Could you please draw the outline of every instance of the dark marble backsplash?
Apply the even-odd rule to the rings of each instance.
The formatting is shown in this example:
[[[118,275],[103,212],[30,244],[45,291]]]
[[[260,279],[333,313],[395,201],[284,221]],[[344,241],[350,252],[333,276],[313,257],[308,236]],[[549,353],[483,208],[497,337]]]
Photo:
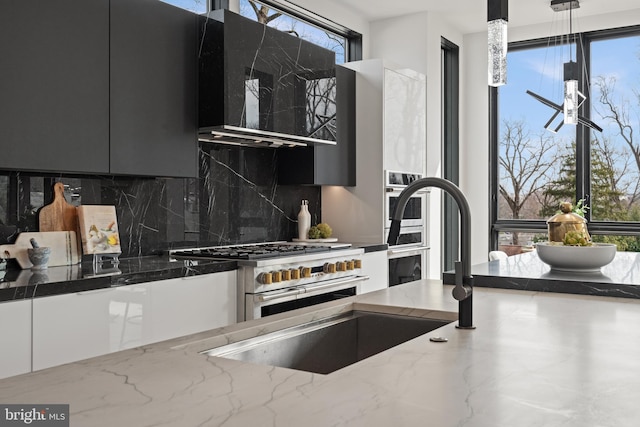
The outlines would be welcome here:
[[[122,257],[145,256],[165,251],[171,247],[219,245],[285,240],[290,240],[297,235],[297,215],[302,198],[308,200],[313,223],[320,221],[320,187],[277,185],[277,150],[205,144],[200,148],[200,178],[194,179],[38,174],[0,171],[0,244],[13,242],[18,232],[38,230],[37,212],[40,207],[52,201],[52,187],[57,180],[65,183],[65,198],[74,205],[87,204],[116,205],[122,248]]]

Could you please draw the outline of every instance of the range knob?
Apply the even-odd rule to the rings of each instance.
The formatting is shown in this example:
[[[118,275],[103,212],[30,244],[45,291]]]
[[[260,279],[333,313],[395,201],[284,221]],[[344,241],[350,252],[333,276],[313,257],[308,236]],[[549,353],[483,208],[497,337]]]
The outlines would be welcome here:
[[[355,266],[355,264],[354,260],[348,260],[350,261],[346,261],[346,269],[349,270],[354,270]]]
[[[268,272],[263,272],[258,275],[257,280],[260,283],[265,285],[272,284],[273,280],[273,278],[272,273]]]
[[[282,270],[281,275],[282,275],[282,279],[283,281],[287,281],[291,280],[291,270]]]
[[[337,270],[343,272],[347,270],[347,262],[341,261],[343,262],[337,262]]]
[[[281,282],[282,278],[282,274],[281,271],[274,271],[273,273],[272,271],[273,281],[275,283]]]
[[[335,273],[336,271],[336,264],[332,263],[325,263],[323,266],[323,271],[326,273]]]
[[[357,270],[358,269],[362,268],[362,261],[359,259],[354,259],[354,266]]]
[[[307,278],[311,277],[311,268],[309,267],[301,267],[301,271],[300,269],[302,279],[303,278]]]
[[[296,280],[300,279],[300,270],[298,269],[292,269],[290,270],[291,278],[292,280]]]

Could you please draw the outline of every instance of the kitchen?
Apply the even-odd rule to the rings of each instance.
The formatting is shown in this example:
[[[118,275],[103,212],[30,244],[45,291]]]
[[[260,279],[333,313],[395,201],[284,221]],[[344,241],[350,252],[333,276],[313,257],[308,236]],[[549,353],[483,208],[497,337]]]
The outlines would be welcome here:
[[[185,236],[203,231],[191,229],[178,212],[187,211],[191,216],[210,215],[203,223],[207,233],[222,244],[261,241],[288,240],[296,234],[293,218],[302,199],[310,200],[310,210],[319,222],[324,195],[312,187],[296,186],[291,188],[274,184],[271,176],[275,154],[271,151],[224,152],[213,148],[204,154],[211,174],[212,192],[215,198],[213,211],[207,211],[209,199],[197,200],[200,208],[187,210],[186,206],[195,200],[189,196],[198,193],[198,183],[186,179],[182,181],[161,178],[147,179],[117,174],[106,179],[90,177],[82,182],[82,202],[92,204],[121,204],[128,207],[120,212],[121,229],[127,230],[127,245],[122,252],[129,257],[147,255],[162,248],[162,243],[190,241]],[[488,164],[487,142],[471,140],[470,135],[488,135],[486,116],[476,111],[486,111],[486,75],[475,71],[485,68],[486,36],[480,29],[467,33],[446,24],[437,11],[374,20],[370,23],[363,17],[338,3],[324,2],[308,7],[363,34],[363,58],[381,58],[402,64],[430,76],[439,75],[441,35],[462,46],[463,72],[461,82],[466,95],[462,110],[461,154],[461,186],[467,195],[473,210],[472,263],[485,262],[488,243],[486,232],[488,175],[482,170],[477,174],[471,164]],[[430,141],[440,141],[440,118],[435,112],[440,111],[439,97],[427,97],[427,120],[426,175],[440,175],[440,145]],[[617,26],[636,24],[637,10],[601,15],[591,26]],[[438,199],[432,191],[428,236],[432,243],[440,240]],[[439,247],[432,245],[427,258],[429,278],[439,279]],[[17,181],[22,191],[35,184],[25,182],[29,174],[11,173],[6,179]],[[526,38],[538,30],[538,36],[548,27],[541,25],[539,30],[530,27],[513,30],[517,38]],[[439,79],[427,78],[427,93],[440,93]],[[484,19],[483,7],[477,7],[480,19],[476,19],[480,24]],[[16,219],[30,224],[27,211],[24,217],[15,215]],[[24,168],[29,171],[46,170],[46,166]],[[161,213],[153,210],[154,206],[163,206]],[[415,55],[415,51],[428,52],[425,56]],[[512,10],[512,22],[516,20],[516,10]],[[241,206],[232,202],[243,199]],[[155,176],[165,176],[161,171]],[[107,190],[99,189],[106,184]],[[408,46],[406,40],[413,40]],[[274,197],[264,197],[276,193]]]

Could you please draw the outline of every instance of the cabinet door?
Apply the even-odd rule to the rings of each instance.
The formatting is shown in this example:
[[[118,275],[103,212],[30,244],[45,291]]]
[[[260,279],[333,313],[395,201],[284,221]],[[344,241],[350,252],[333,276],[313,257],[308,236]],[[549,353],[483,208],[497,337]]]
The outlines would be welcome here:
[[[341,66],[336,66],[336,117],[337,145],[320,146],[282,150],[278,150],[278,180],[279,184],[309,185],[356,186],[356,122],[355,118],[356,110],[356,77],[354,71]]]
[[[31,300],[22,300],[9,302],[0,303],[0,341],[2,344],[2,349],[0,352],[0,379],[15,375],[31,372],[31,317],[32,309]]]
[[[111,317],[111,312],[114,307],[111,303],[116,293],[114,288],[98,290],[33,299],[33,371],[109,353],[112,349],[110,343],[110,327],[116,325],[118,319]]]
[[[55,1],[0,1],[0,51],[3,55],[0,71],[0,168],[18,170],[89,172],[108,173],[109,121],[109,0],[85,0],[80,3],[76,0],[59,0]]]
[[[186,277],[155,282],[147,284],[151,296],[149,301],[148,314],[144,320],[144,341],[149,342],[156,342],[229,325],[237,321],[236,283],[236,271]]]
[[[385,169],[389,170],[424,174],[426,167],[426,80],[422,74],[409,70],[398,71],[384,68],[384,110],[383,115],[384,155]]]
[[[358,294],[370,292],[388,287],[388,266],[387,251],[377,251],[375,252],[365,253],[362,257],[362,274],[367,275],[371,278],[359,285]]]
[[[110,65],[110,163],[110,173],[121,174],[178,177],[197,177],[197,119],[196,108],[197,72],[197,27],[195,14],[156,0],[111,0]]]
[[[34,299],[33,304],[33,369],[37,370],[182,336],[236,323],[236,271],[182,278]]]

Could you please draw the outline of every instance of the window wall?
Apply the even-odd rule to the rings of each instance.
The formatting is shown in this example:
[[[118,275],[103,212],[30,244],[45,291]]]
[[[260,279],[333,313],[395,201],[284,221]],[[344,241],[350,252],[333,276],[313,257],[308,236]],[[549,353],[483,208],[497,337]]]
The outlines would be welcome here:
[[[252,19],[335,52],[336,56],[336,63],[341,64],[345,62],[362,59],[362,35],[346,27],[287,2],[272,0],[258,2],[253,0],[239,0],[239,14],[247,18]],[[206,14],[211,4],[214,9],[217,2],[210,0],[160,0],[166,3],[188,10],[197,14]],[[226,4],[222,0],[219,4]]]
[[[179,7],[197,14],[202,14],[206,13],[208,9],[207,0],[160,0],[166,3]]]
[[[312,18],[308,16],[302,16],[301,10],[295,9],[293,5],[286,5],[280,2],[274,1],[259,2],[251,0],[239,0],[240,15],[263,23],[269,26],[291,34],[302,39],[336,52],[336,63],[340,64],[346,61],[360,59],[357,46],[361,43],[361,36],[348,29],[319,16]],[[355,41],[356,46],[352,45]]]
[[[493,155],[491,246],[515,254],[537,240],[546,240],[546,219],[557,213],[561,202],[582,203],[588,207],[584,214],[589,222],[588,227],[595,240],[617,243],[619,250],[640,250],[640,132],[640,27],[628,28],[580,34],[568,44],[567,37],[558,44],[546,39],[510,44],[508,57],[509,77],[507,85],[491,90],[492,106],[491,110]],[[579,111],[581,115],[603,128],[602,132],[580,125],[563,125],[562,112],[554,117],[555,110],[537,99],[534,94],[561,106],[563,102],[563,62],[578,61],[581,76],[580,87],[587,99]]]

